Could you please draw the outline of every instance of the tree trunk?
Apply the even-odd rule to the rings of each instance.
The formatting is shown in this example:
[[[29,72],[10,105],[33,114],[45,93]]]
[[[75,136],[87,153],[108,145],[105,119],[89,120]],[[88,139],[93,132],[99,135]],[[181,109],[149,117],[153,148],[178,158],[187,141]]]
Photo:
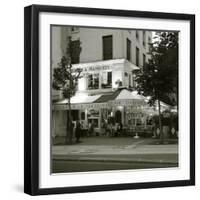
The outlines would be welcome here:
[[[69,113],[67,109],[67,116],[66,127],[66,131],[65,144],[67,144],[69,140]],[[68,108],[68,104],[66,104],[67,106]]]
[[[72,141],[73,130],[72,129],[72,122],[71,109],[71,100],[70,102],[71,98],[68,99],[69,113],[69,143],[73,142]]]
[[[72,129],[72,121],[71,110],[71,106],[70,97],[68,100],[68,106],[67,119],[67,123],[66,134],[66,138],[65,142],[66,144],[71,143],[72,143],[73,130]]]
[[[65,143],[67,144],[72,142],[72,138],[73,134],[72,130],[73,132],[72,127],[72,123],[71,108],[71,104],[70,99],[71,101],[70,97],[68,100],[68,104],[66,105],[68,105],[67,120],[66,134]]]
[[[164,142],[164,137],[162,127],[161,114],[161,109],[160,100],[158,100],[158,104],[159,118],[159,122],[160,136],[160,143],[163,144]]]

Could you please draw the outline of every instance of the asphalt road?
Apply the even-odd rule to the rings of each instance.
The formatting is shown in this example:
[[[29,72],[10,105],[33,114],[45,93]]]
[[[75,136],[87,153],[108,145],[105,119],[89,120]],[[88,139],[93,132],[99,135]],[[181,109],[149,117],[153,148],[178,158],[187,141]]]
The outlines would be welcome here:
[[[128,163],[118,162],[120,163],[114,162],[110,162],[84,161],[76,161],[58,160],[53,160],[52,165],[52,172],[54,173],[58,173],[77,172],[98,171],[107,170],[116,170],[135,169],[141,169],[162,168],[173,167],[177,167],[177,164],[163,163],[145,163],[139,162],[133,163]]]
[[[137,139],[126,137],[107,138],[99,137],[90,137],[88,138],[82,138],[81,143],[69,145],[63,145],[63,141],[62,138],[56,138],[53,150],[52,157],[52,173],[82,172],[93,171],[112,170],[135,169],[144,169],[174,167],[178,167],[178,160],[177,141],[171,145],[171,139],[169,145],[164,145],[156,144],[157,140],[153,139],[142,139],[144,138]]]

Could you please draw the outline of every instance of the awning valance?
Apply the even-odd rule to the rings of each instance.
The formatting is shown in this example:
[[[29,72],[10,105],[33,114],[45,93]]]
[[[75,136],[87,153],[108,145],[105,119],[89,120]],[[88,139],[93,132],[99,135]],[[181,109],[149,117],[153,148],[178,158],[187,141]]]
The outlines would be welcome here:
[[[71,98],[71,109],[80,109],[105,108],[109,108],[119,106],[129,106],[137,108],[143,106],[147,105],[147,104],[144,97],[140,95],[138,95],[128,90],[123,88],[124,89],[119,89],[111,93],[102,95],[97,95],[89,96],[85,94],[78,94]],[[58,110],[66,110],[69,108],[68,105],[68,101],[69,100],[65,99],[63,100],[58,102],[54,104],[53,105],[53,109]]]

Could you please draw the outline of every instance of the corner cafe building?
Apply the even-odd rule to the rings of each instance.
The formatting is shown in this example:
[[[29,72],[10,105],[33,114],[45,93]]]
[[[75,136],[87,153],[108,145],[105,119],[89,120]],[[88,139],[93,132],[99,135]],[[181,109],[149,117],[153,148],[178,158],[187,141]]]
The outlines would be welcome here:
[[[125,59],[116,59],[112,60],[90,63],[76,64],[72,67],[82,68],[82,77],[78,83],[78,90],[75,96],[71,98],[72,119],[75,121],[80,120],[84,129],[88,129],[88,125],[93,122],[95,128],[95,132],[102,133],[102,126],[104,121],[113,118],[116,123],[122,123],[124,127],[135,127],[141,125],[146,126],[148,118],[153,114],[155,114],[155,110],[147,104],[146,99],[142,96],[137,94],[137,92],[127,89],[134,86],[133,71],[138,69],[138,67],[129,62]],[[52,108],[52,132],[53,136],[66,136],[66,127],[68,107],[68,99],[63,99],[53,103]],[[120,81],[122,86],[120,86],[116,83]]]

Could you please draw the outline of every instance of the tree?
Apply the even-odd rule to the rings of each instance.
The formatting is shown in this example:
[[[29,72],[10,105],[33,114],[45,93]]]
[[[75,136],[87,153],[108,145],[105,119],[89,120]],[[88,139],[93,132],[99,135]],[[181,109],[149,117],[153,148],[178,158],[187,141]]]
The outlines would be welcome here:
[[[78,79],[80,79],[82,70],[79,68],[73,68],[72,63],[72,58],[75,56],[80,55],[81,49],[80,44],[80,40],[78,47],[76,44],[76,49],[73,48],[73,44],[70,37],[68,39],[68,45],[66,49],[66,55],[62,56],[61,60],[58,64],[58,68],[54,68],[53,77],[53,82],[52,86],[55,90],[59,90],[62,92],[64,99],[65,97],[68,101],[67,105],[68,105],[67,119],[66,123],[67,123],[66,143],[71,143],[72,141],[72,134],[73,134],[71,107],[71,97],[75,95],[77,89]]]
[[[150,44],[151,48],[150,55],[151,53],[151,59],[145,65],[143,69],[139,71],[136,75],[136,80],[137,84],[136,89],[138,93],[149,97],[149,105],[153,105],[158,101],[158,107],[159,123],[161,143],[165,142],[164,141],[163,133],[162,129],[161,112],[161,107],[160,102],[165,100],[171,94],[175,93],[178,101],[178,32],[160,32],[156,34],[156,40],[154,43]]]

